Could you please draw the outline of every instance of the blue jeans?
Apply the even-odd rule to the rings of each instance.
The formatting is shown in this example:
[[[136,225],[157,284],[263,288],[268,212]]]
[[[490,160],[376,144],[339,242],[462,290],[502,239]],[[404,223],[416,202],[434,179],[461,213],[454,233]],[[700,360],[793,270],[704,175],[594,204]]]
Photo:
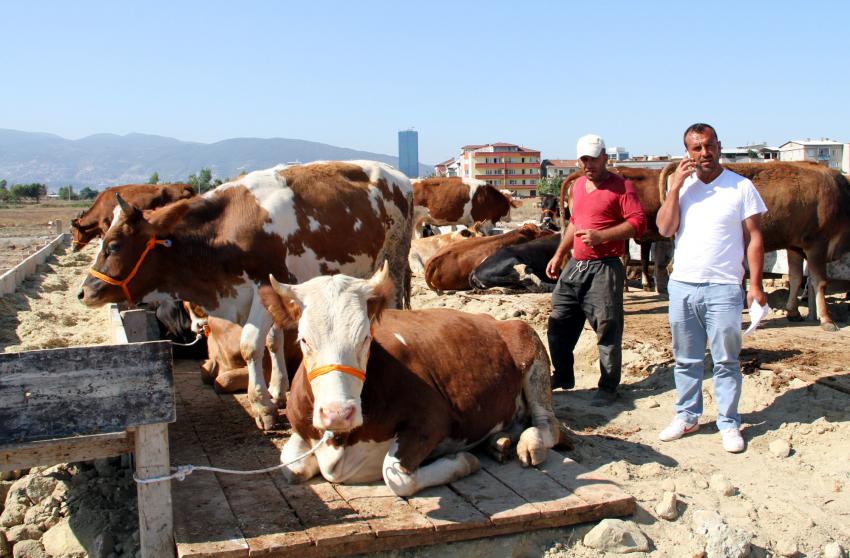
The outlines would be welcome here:
[[[708,343],[713,362],[714,391],[717,408],[717,425],[720,430],[740,427],[740,416],[737,410],[741,392],[742,380],[739,357],[742,342],[741,329],[743,302],[742,291],[740,285],[703,283],[689,283],[669,280],[669,317],[675,362],[674,375],[677,392],[676,409],[677,417],[690,424],[695,423],[703,412],[702,385],[706,343]]]

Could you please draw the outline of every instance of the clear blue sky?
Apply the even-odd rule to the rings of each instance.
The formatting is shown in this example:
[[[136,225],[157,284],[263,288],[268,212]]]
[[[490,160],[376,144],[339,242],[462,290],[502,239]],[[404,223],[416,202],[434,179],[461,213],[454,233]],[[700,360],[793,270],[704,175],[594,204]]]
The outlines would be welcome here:
[[[681,132],[695,120],[712,123],[727,147],[765,141],[776,146],[790,139],[826,137],[850,143],[850,2],[639,2],[635,1],[577,2],[424,2],[218,1],[70,2],[32,0],[0,3],[0,128],[50,132],[73,140],[95,133],[148,133],[207,143],[234,137],[278,137],[302,139],[397,155],[397,130],[412,127],[419,131],[420,162],[432,164],[456,155],[463,144],[503,141],[540,149],[545,158],[573,158],[576,137],[589,132],[601,134],[609,145],[623,146],[633,154],[681,153]]]

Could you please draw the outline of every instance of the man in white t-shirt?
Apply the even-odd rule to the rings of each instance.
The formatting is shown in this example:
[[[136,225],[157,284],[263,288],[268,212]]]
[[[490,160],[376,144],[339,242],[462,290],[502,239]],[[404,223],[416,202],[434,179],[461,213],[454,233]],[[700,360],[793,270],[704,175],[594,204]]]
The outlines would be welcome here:
[[[705,347],[708,342],[714,365],[713,373],[718,426],[724,449],[735,453],[745,450],[740,431],[740,416],[737,409],[741,393],[742,379],[740,367],[742,295],[741,286],[744,276],[743,260],[746,256],[750,274],[750,282],[746,297],[748,307],[754,300],[763,306],[767,301],[762,287],[763,247],[760,215],[768,210],[751,181],[722,167],[719,161],[721,147],[714,127],[699,122],[685,130],[684,139],[687,155],[679,164],[671,179],[668,195],[657,216],[658,230],[665,237],[675,236],[674,264],[669,284],[669,317],[675,362],[674,374],[677,392],[676,417],[658,436],[663,441],[670,441],[697,430],[703,409],[702,386]]]

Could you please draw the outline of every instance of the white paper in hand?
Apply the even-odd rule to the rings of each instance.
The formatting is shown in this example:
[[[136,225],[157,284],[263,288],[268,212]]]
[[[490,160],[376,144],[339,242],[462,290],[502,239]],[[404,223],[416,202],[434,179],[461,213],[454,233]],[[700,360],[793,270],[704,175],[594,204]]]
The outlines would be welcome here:
[[[763,307],[755,300],[753,300],[749,309],[749,313],[751,321],[750,325],[743,335],[749,335],[753,333],[762,319],[769,312],[769,307],[766,303]]]

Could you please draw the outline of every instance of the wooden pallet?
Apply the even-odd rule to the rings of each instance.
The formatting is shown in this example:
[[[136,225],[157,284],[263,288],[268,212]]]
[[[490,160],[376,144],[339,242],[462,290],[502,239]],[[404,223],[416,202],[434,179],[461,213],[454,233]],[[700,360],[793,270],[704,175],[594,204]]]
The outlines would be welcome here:
[[[536,529],[557,527],[634,513],[635,501],[610,481],[591,473],[575,462],[553,451],[546,463],[537,468],[523,469],[516,460],[501,465],[479,454],[483,470],[449,485],[428,489],[409,499],[396,497],[381,482],[365,485],[335,485],[318,478],[304,485],[288,485],[280,472],[249,476],[195,472],[184,481],[172,483],[175,529],[178,556],[197,557],[294,556],[301,558],[339,556],[481,538]],[[174,377],[178,395],[177,422],[171,425],[172,464],[212,465],[221,468],[258,469],[277,464],[283,437],[260,433],[244,408],[245,396],[218,395],[209,387],[201,384],[196,362],[176,363]]]

